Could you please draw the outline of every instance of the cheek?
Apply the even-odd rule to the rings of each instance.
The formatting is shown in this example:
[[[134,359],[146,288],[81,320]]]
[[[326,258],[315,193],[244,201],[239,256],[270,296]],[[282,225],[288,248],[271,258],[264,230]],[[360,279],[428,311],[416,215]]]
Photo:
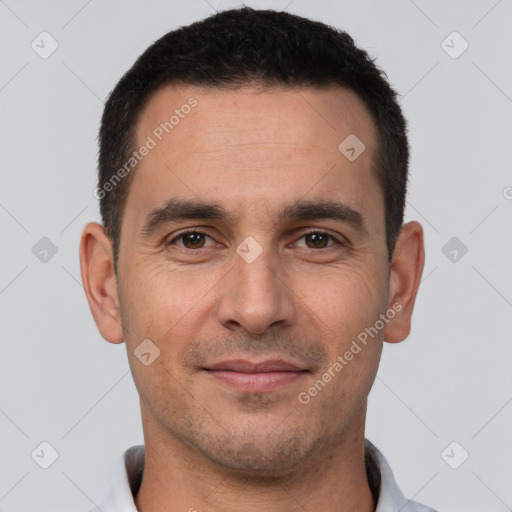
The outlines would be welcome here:
[[[134,265],[123,288],[123,295],[127,297],[126,308],[129,312],[131,322],[135,322],[139,327],[144,327],[148,330],[154,330],[158,333],[171,328],[185,315],[191,312],[205,294],[215,283],[210,275],[194,272],[193,276],[176,268],[171,262],[161,261],[154,263],[148,263],[147,257],[146,260]]]
[[[355,272],[351,273],[347,272],[330,280],[328,285],[316,294],[307,294],[304,300],[308,301],[311,323],[316,323],[318,338],[322,340],[328,355],[328,364],[318,372],[308,389],[304,390],[318,410],[329,409],[329,417],[345,418],[348,422],[347,415],[354,414],[363,406],[374,381],[381,355],[383,330],[371,330],[386,306],[386,290],[374,280]],[[326,431],[334,426],[325,424]]]
[[[328,346],[338,351],[344,351],[346,344],[351,342],[362,330],[373,325],[386,308],[387,302],[387,294],[386,277],[384,273],[377,271],[375,265],[341,267],[324,272],[322,276],[303,274],[300,279],[301,283],[300,302],[306,305],[312,322],[320,331]]]
[[[133,270],[124,283],[122,294],[126,299],[122,307],[123,327],[127,328],[125,339],[132,369],[144,382],[140,380],[141,385],[148,386],[157,382],[157,386],[174,387],[174,377],[182,380],[188,377],[178,363],[182,351],[199,336],[211,311],[208,293],[219,282],[219,277],[212,272],[196,270],[192,273],[177,269],[169,262],[149,263],[145,261],[133,266]],[[158,348],[159,354],[150,372],[136,359],[134,352],[143,339],[150,339]]]
[[[123,328],[128,329],[125,338],[129,362],[135,384],[141,397],[154,416],[166,422],[181,410],[183,414],[188,403],[184,398],[183,390],[188,377],[176,363],[183,348],[197,335],[196,331],[201,324],[199,317],[201,298],[205,293],[184,276],[178,274],[170,263],[148,264],[146,260],[143,264],[134,265],[123,284],[122,295],[125,299],[122,303]],[[137,349],[144,339],[148,339],[157,347],[149,349],[151,363],[136,355],[142,352]],[[153,354],[159,354],[152,361]],[[186,394],[185,399],[190,399],[190,395]]]
[[[364,403],[374,381],[381,355],[383,342],[383,329],[374,330],[380,314],[384,313],[387,305],[386,273],[376,271],[376,265],[367,265],[365,269],[352,267],[332,276],[329,286],[322,295],[315,297],[318,315],[323,315],[323,322],[329,326],[329,331],[324,334],[330,362],[320,377],[322,381],[328,380],[329,391],[323,396],[324,405],[332,408],[333,413],[343,415],[349,410],[356,410],[358,405]]]

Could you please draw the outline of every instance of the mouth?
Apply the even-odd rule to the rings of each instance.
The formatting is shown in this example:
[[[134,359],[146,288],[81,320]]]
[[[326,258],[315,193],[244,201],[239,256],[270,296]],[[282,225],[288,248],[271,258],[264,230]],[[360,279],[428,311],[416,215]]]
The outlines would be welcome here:
[[[310,371],[288,362],[281,360],[269,360],[256,363],[245,360],[233,360],[220,362],[203,369],[216,381],[241,391],[250,392],[262,392],[271,391],[286,385],[297,381],[307,375]]]

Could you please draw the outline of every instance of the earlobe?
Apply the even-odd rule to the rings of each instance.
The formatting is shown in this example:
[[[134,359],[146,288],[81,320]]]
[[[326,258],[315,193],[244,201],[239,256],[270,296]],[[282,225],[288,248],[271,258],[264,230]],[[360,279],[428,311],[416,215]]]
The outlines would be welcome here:
[[[396,314],[386,327],[384,334],[384,340],[391,343],[397,343],[406,339],[410,332],[412,314],[423,270],[425,256],[424,251],[423,228],[417,221],[412,221],[403,225],[393,253],[390,272],[388,304],[388,308],[396,310]]]
[[[119,308],[119,300],[115,273],[113,263],[111,242],[106,235],[101,224],[94,222],[90,222],[83,229],[80,244],[80,264],[82,281],[91,312],[102,337],[112,343],[122,343],[124,339]]]

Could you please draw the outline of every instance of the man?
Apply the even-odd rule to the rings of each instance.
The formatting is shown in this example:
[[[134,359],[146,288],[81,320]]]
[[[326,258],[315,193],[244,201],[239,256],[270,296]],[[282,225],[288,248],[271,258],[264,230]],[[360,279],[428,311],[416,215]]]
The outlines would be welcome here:
[[[126,343],[131,371],[139,393],[145,445],[126,450],[108,495],[98,508],[105,512],[330,511],[342,512],[427,511],[433,510],[404,498],[383,455],[364,436],[367,398],[378,368],[383,342],[398,343],[409,335],[412,311],[424,264],[423,232],[418,222],[403,223],[409,153],[405,122],[393,91],[371,59],[346,33],[288,13],[245,8],[223,12],[172,32],[155,42],[120,80],[107,101],[100,129],[99,184],[97,189],[103,224],[88,223],[83,230],[80,251],[82,278],[90,307],[101,335],[110,343]]]

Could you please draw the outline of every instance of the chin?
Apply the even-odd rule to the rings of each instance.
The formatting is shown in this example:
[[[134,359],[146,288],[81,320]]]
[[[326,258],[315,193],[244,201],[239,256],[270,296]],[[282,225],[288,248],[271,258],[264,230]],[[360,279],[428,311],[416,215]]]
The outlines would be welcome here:
[[[275,430],[268,435],[260,433],[259,437],[252,432],[224,434],[215,439],[205,442],[205,437],[202,438],[201,446],[196,446],[211,462],[240,475],[245,481],[249,479],[261,483],[267,480],[272,480],[275,484],[276,479],[287,477],[297,472],[298,468],[303,467],[303,463],[319,445],[321,440],[311,438],[305,430],[297,431],[286,430],[281,432]]]

